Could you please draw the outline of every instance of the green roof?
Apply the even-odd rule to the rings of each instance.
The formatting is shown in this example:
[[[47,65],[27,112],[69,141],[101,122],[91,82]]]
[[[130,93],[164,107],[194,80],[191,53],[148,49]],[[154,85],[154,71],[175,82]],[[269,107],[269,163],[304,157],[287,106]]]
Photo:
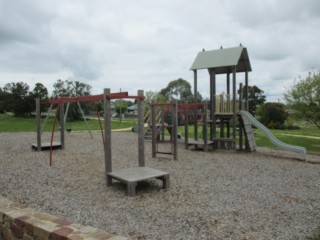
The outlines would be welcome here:
[[[215,69],[216,74],[225,74],[232,72],[231,67],[236,66],[236,72],[241,72],[252,71],[250,61],[248,56],[247,49],[241,46],[239,47],[221,49],[209,51],[205,51],[199,52],[190,69],[190,70],[207,69]]]

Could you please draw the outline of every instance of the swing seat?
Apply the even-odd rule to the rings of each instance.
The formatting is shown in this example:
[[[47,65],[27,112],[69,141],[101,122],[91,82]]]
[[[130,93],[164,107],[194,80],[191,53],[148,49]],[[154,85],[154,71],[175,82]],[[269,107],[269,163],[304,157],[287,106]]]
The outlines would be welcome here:
[[[67,128],[67,132],[70,133],[72,132],[72,129],[71,128]]]

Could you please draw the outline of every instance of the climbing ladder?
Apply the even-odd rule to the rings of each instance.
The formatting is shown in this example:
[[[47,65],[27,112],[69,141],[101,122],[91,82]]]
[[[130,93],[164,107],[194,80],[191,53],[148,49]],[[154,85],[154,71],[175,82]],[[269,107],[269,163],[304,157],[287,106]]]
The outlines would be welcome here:
[[[256,150],[256,145],[253,128],[252,127],[252,123],[245,117],[243,117],[240,113],[240,118],[244,131],[247,142],[246,140],[247,151],[248,149],[251,153],[252,152]]]
[[[144,139],[147,140],[152,140],[152,128],[153,130],[152,126],[151,111],[149,111],[146,115],[144,119],[144,121],[147,125],[147,129],[145,131]],[[157,140],[159,138],[164,126],[163,125],[161,122],[162,122],[162,111],[159,111],[159,112],[156,117],[156,136]]]

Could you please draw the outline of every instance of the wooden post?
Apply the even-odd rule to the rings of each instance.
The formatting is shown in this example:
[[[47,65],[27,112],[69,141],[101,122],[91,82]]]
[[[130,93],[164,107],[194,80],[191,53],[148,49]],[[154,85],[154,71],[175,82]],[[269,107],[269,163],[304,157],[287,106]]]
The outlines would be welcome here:
[[[144,91],[142,90],[138,90],[138,96],[142,98],[139,98],[138,101],[138,151],[139,163],[139,167],[144,167],[145,165],[145,160],[144,141],[144,98],[143,100],[144,95]]]
[[[205,101],[203,107],[204,112],[203,121],[203,133],[204,147],[204,151],[206,151],[207,153],[208,149],[207,133],[207,101]]]
[[[173,150],[174,160],[178,160],[177,144],[178,126],[178,104],[176,100],[175,103],[173,107],[173,111],[172,115],[173,117],[172,121],[173,120],[172,124],[173,124],[173,142]]]
[[[193,70],[194,72],[194,102],[197,103],[197,76],[197,70]],[[198,138],[198,126],[197,117],[198,115],[196,110],[195,114],[194,123],[194,139],[197,140]]]
[[[111,141],[111,101],[109,97],[108,96],[110,93],[110,89],[108,88],[104,90],[104,108],[105,132],[104,131],[105,137],[104,145],[105,165],[105,177],[107,187],[112,185],[112,179],[108,177],[108,173],[112,172],[112,160]]]
[[[242,130],[242,126],[240,123],[239,128],[239,149],[242,150],[243,148],[243,137]],[[240,92],[239,99],[239,110],[242,110],[242,99],[243,101],[242,97],[243,99],[242,88],[243,88],[242,83],[240,83],[239,88]]]
[[[197,140],[198,140],[198,120],[197,122],[198,118],[198,114],[197,107],[196,105],[194,106],[193,107],[193,112],[194,128],[194,139]]]
[[[64,130],[65,126],[64,121],[64,103],[61,103],[60,108],[60,137],[61,145],[61,149],[65,149],[65,138],[64,134],[65,132]]]
[[[227,73],[227,94],[230,95],[230,73]]]
[[[156,147],[157,135],[156,130],[157,132],[156,121],[156,106],[152,104],[151,107],[151,120],[152,136],[152,158],[156,158],[156,150],[157,152]]]
[[[159,108],[161,109],[159,113],[158,114],[156,110],[156,113],[157,115],[160,114],[161,122],[161,141],[160,138],[160,134],[159,136],[159,140],[160,142],[164,142],[165,140],[165,114],[164,107]]]
[[[37,98],[35,99],[36,103],[36,118],[37,134],[37,151],[41,151],[41,119],[40,112],[41,114],[40,109],[40,98]]]
[[[189,115],[188,111],[189,111],[187,104],[184,110],[185,110],[185,132],[184,137],[185,135],[185,149],[188,150],[188,129],[189,119]]]
[[[230,73],[227,73],[227,101],[228,107],[228,111],[229,113],[231,109],[229,108],[231,107],[230,104]],[[227,126],[227,138],[230,138],[230,125],[228,121]]]
[[[234,66],[233,69],[233,74],[232,72],[233,78],[233,85],[232,83],[233,91],[233,101],[232,99],[233,105],[233,120],[232,118],[233,126],[233,139],[234,141],[233,146],[234,144],[233,148],[235,151],[236,147],[236,66]]]
[[[213,141],[216,137],[216,113],[215,115],[216,108],[215,110],[216,104],[216,77],[214,69],[211,69],[210,74],[210,91],[211,109],[211,113],[212,126],[210,130],[210,140]],[[215,148],[216,146],[216,141],[214,144]]]
[[[196,103],[198,99],[198,98],[197,91],[198,93],[197,88],[197,70],[193,70],[194,72],[194,102]]]
[[[246,71],[245,74],[245,93],[246,97],[245,101],[246,99],[245,104],[245,109],[243,110],[249,111],[249,104],[248,99],[249,101],[249,97],[248,94],[249,96],[248,87],[248,71]]]

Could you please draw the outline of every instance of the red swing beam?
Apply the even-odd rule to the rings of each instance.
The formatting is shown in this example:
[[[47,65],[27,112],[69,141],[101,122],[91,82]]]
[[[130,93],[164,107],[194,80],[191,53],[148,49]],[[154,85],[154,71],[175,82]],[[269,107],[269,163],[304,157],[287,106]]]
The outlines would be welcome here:
[[[53,142],[54,132],[56,124],[57,119],[58,111],[60,108],[62,103],[86,102],[93,102],[100,101],[104,100],[104,94],[99,94],[101,95],[82,96],[78,97],[63,97],[51,99],[49,101],[50,104],[58,104],[58,107],[56,112],[53,126],[51,135],[50,152],[50,167],[52,164],[52,154],[53,146],[52,148]],[[132,99],[143,99],[146,97],[142,96],[130,96],[129,97],[128,92],[119,92],[115,93],[111,93],[106,96],[109,99],[121,99],[125,98]],[[102,135],[103,143],[105,140],[103,136],[103,131],[99,113],[97,111],[100,127]]]

